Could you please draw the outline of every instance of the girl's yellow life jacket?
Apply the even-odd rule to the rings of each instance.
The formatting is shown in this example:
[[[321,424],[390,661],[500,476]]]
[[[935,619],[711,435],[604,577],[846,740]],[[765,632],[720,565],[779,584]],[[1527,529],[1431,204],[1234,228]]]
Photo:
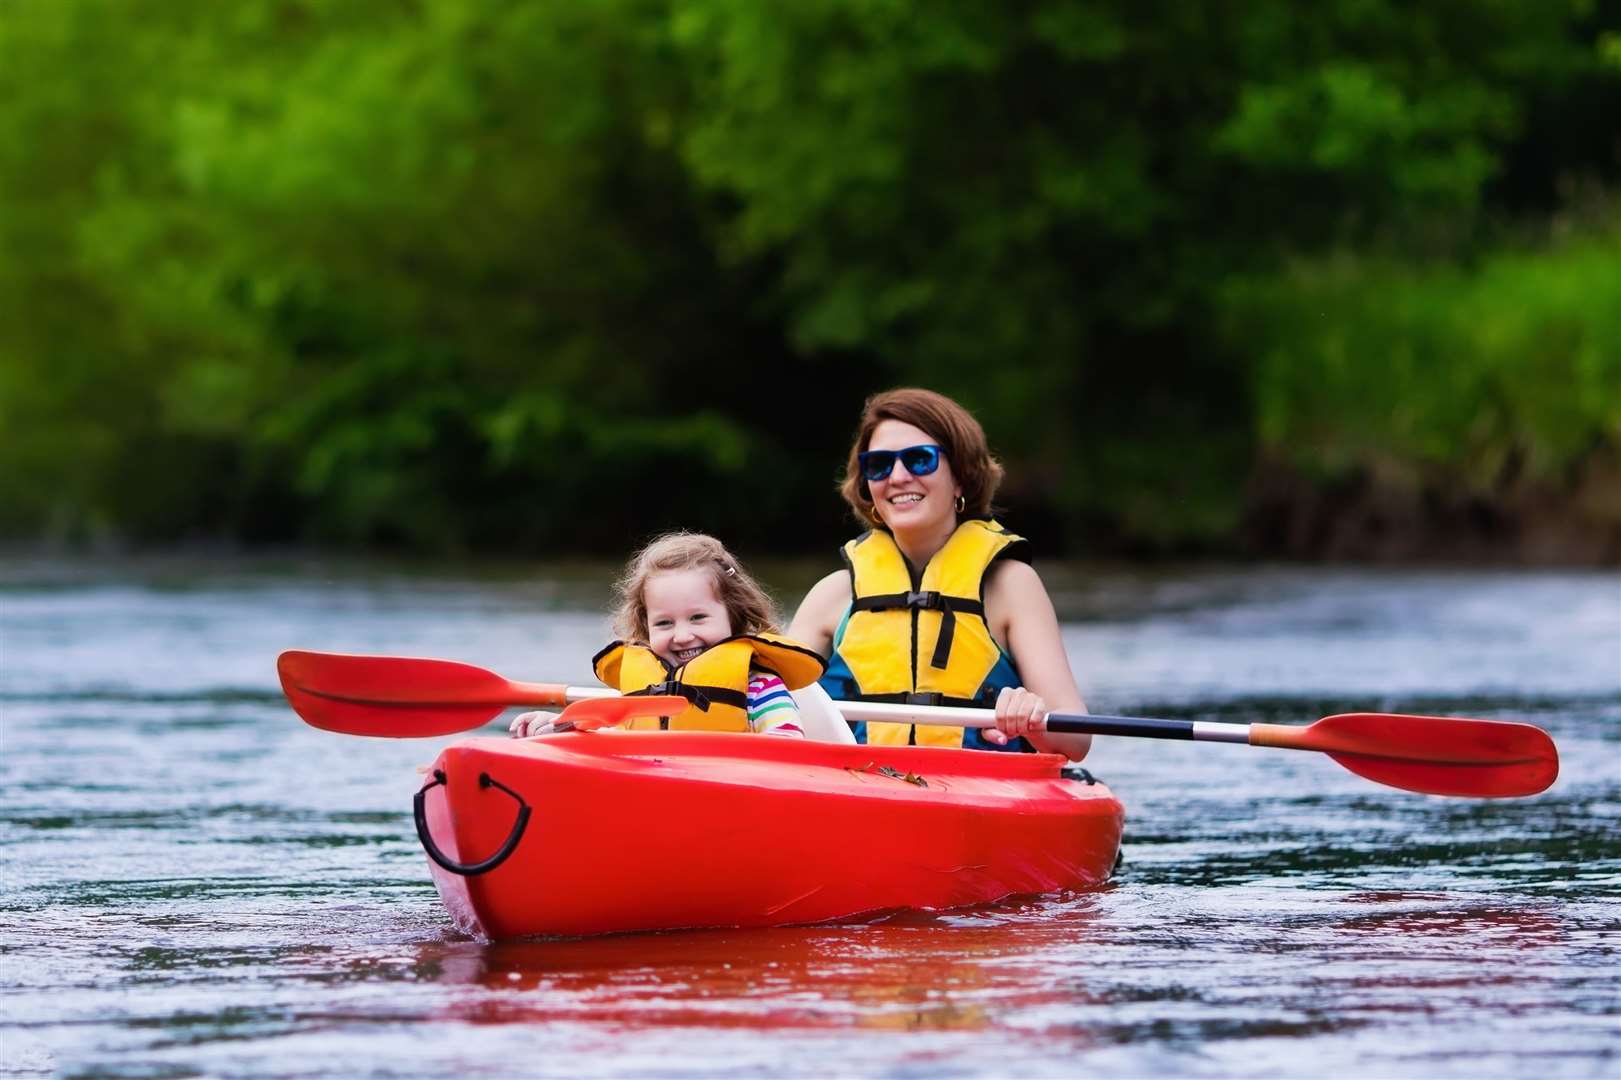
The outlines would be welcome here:
[[[689,707],[674,717],[640,717],[618,725],[623,730],[685,730],[748,732],[747,689],[751,670],[762,669],[777,674],[791,691],[815,682],[826,668],[823,659],[812,650],[777,634],[737,635],[716,644],[676,669],[646,645],[614,641],[593,658],[594,671],[602,682],[627,694],[678,695],[687,699]]]

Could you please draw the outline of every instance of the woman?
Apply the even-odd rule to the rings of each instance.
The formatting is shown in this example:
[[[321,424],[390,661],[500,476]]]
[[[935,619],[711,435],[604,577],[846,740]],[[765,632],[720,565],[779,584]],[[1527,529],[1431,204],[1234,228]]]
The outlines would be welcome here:
[[[822,683],[834,698],[995,707],[995,729],[973,729],[900,724],[855,725],[857,740],[877,744],[917,744],[1057,752],[1079,761],[1089,750],[1091,736],[1049,733],[1042,727],[1047,711],[1084,712],[1086,708],[1063,648],[1056,613],[1040,578],[1028,563],[1028,544],[990,519],[991,501],[1003,475],[976,420],[953,400],[923,389],[896,389],[867,400],[840,491],[859,517],[875,526],[841,550],[847,567],[820,580],[805,597],[787,634],[830,660]]]

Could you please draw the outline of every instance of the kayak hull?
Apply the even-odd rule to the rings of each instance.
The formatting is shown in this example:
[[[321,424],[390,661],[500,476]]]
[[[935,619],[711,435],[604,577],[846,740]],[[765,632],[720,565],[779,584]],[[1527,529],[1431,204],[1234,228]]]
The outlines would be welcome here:
[[[569,733],[532,740],[473,738],[445,748],[419,803],[419,827],[444,861],[467,869],[510,847],[508,856],[490,869],[464,875],[429,860],[438,891],[459,930],[488,939],[707,927],[758,927],[812,923],[901,908],[942,909],[1093,886],[1105,881],[1117,858],[1123,808],[1106,787],[1063,778],[1060,757],[914,747],[843,746],[742,734],[652,733]],[[531,813],[519,830],[520,798]]]

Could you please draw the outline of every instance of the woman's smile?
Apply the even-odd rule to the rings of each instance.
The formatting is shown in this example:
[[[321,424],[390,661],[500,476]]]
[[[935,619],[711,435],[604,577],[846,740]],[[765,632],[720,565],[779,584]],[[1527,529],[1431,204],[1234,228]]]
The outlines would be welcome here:
[[[922,475],[914,474],[900,458],[896,459],[889,473],[881,478],[867,482],[871,498],[878,515],[892,531],[898,527],[905,530],[947,531],[957,523],[954,504],[958,488],[949,461],[942,456],[936,469]],[[900,420],[886,419],[874,428],[866,449],[899,451],[907,448],[935,444],[934,438],[918,427]]]

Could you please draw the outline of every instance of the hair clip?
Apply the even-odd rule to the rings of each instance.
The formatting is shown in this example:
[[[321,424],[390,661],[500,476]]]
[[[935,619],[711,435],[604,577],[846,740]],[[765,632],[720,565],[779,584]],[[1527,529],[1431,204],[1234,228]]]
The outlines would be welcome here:
[[[735,576],[735,567],[728,565],[724,569],[726,576]]]

